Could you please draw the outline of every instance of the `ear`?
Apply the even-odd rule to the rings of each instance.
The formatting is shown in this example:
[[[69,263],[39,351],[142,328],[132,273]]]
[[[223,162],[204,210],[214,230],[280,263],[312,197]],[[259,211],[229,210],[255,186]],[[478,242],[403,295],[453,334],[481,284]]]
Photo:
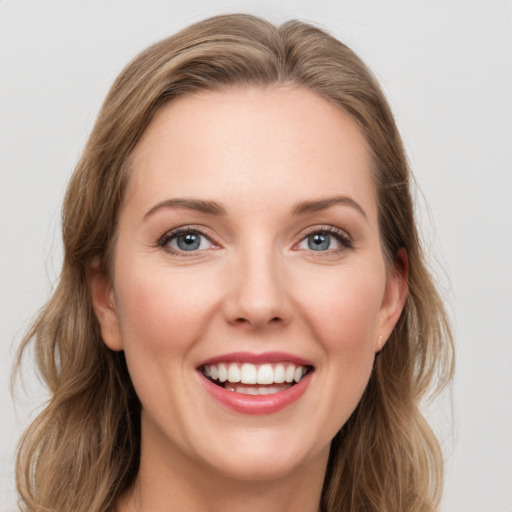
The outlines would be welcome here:
[[[93,307],[100,326],[102,338],[105,344],[113,351],[121,351],[123,347],[120,326],[115,301],[115,296],[109,275],[102,267],[99,258],[94,258],[89,265],[87,269],[87,279],[89,291]]]
[[[376,342],[375,348],[376,352],[380,351],[387,340],[399,319],[407,298],[408,292],[408,257],[405,248],[402,248],[396,253],[393,266],[388,276],[384,295],[379,314],[379,336]]]

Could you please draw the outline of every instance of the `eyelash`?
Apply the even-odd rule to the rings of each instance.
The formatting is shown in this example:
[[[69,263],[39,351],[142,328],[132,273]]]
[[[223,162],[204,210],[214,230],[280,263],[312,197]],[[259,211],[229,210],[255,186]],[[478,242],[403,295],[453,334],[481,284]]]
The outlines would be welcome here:
[[[309,253],[315,253],[315,256],[319,256],[323,253],[333,254],[342,252],[353,247],[353,243],[351,237],[344,231],[338,228],[331,226],[325,226],[321,227],[315,226],[307,230],[302,236],[299,242],[293,245],[295,246],[306,240],[309,236],[320,234],[325,234],[334,237],[343,247],[336,249],[332,249],[324,251],[316,251],[309,249]],[[169,245],[171,241],[177,238],[181,235],[190,234],[197,234],[207,239],[210,243],[215,244],[209,235],[204,232],[201,228],[193,226],[184,226],[167,232],[157,241],[157,246],[169,252],[174,255],[181,257],[188,257],[199,251],[190,251],[191,254],[187,255],[187,251],[177,250]]]
[[[348,249],[353,249],[353,242],[351,238],[345,231],[335,227],[331,226],[323,226],[321,227],[315,226],[306,231],[302,237],[299,243],[305,240],[309,237],[313,235],[322,234],[326,234],[334,237],[343,247],[337,249],[333,249],[326,251],[315,251],[311,249],[309,251],[319,257],[322,253],[330,253],[328,254],[338,253],[342,252]]]
[[[210,243],[215,244],[211,237],[205,233],[202,229],[194,226],[182,226],[184,227],[177,228],[167,232],[158,240],[157,246],[162,248],[168,252],[176,256],[181,257],[190,257],[194,253],[199,251],[190,251],[192,254],[187,255],[187,251],[177,250],[169,245],[171,241],[177,238],[181,235],[190,234],[197,234],[207,239]]]

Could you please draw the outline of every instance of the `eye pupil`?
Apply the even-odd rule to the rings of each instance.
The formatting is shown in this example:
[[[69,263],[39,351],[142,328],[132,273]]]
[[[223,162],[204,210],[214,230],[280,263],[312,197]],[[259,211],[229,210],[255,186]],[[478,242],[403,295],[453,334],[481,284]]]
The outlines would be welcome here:
[[[317,233],[308,237],[308,245],[309,249],[317,251],[324,250],[328,249],[330,245],[330,236],[326,234],[321,233]]]
[[[180,249],[186,251],[190,251],[198,249],[200,246],[200,235],[193,233],[190,233],[177,237],[177,244]]]

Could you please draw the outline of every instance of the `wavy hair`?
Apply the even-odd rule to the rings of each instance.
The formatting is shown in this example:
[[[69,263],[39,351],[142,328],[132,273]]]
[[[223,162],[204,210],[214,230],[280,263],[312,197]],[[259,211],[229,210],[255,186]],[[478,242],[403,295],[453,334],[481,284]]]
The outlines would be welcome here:
[[[443,473],[440,446],[420,411],[420,401],[446,386],[453,372],[453,345],[447,314],[428,270],[414,219],[409,168],[392,113],[376,80],[354,52],[323,30],[295,20],[277,26],[247,14],[215,16],[191,26],[143,51],[123,70],[110,89],[67,190],[62,213],[64,252],[63,268],[56,289],[23,340],[18,357],[18,368],[26,347],[33,343],[39,370],[50,392],[50,400],[22,437],[17,456],[17,483],[22,511],[114,512],[119,497],[135,482],[140,456],[140,405],[128,373],[123,353],[110,351],[102,341],[87,286],[86,269],[93,259],[99,260],[107,272],[111,269],[117,222],[127,184],[129,156],[158,108],[180,96],[204,90],[227,91],[235,87],[284,85],[310,90],[349,113],[359,125],[373,156],[373,178],[377,194],[381,242],[389,265],[400,248],[405,248],[409,262],[409,294],[402,315],[377,361],[359,406],[333,439],[321,499],[322,512],[431,512],[437,510],[442,488]]]

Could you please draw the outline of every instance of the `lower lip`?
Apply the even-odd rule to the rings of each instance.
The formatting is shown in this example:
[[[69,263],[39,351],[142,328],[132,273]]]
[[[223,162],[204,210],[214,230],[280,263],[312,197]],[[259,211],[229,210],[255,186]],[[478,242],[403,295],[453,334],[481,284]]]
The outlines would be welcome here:
[[[311,380],[312,373],[308,373],[302,380],[284,391],[266,395],[249,395],[227,390],[213,383],[201,374],[200,374],[203,384],[209,393],[220,403],[224,406],[238,413],[252,415],[272,414],[280,411],[297,401],[305,392]]]

